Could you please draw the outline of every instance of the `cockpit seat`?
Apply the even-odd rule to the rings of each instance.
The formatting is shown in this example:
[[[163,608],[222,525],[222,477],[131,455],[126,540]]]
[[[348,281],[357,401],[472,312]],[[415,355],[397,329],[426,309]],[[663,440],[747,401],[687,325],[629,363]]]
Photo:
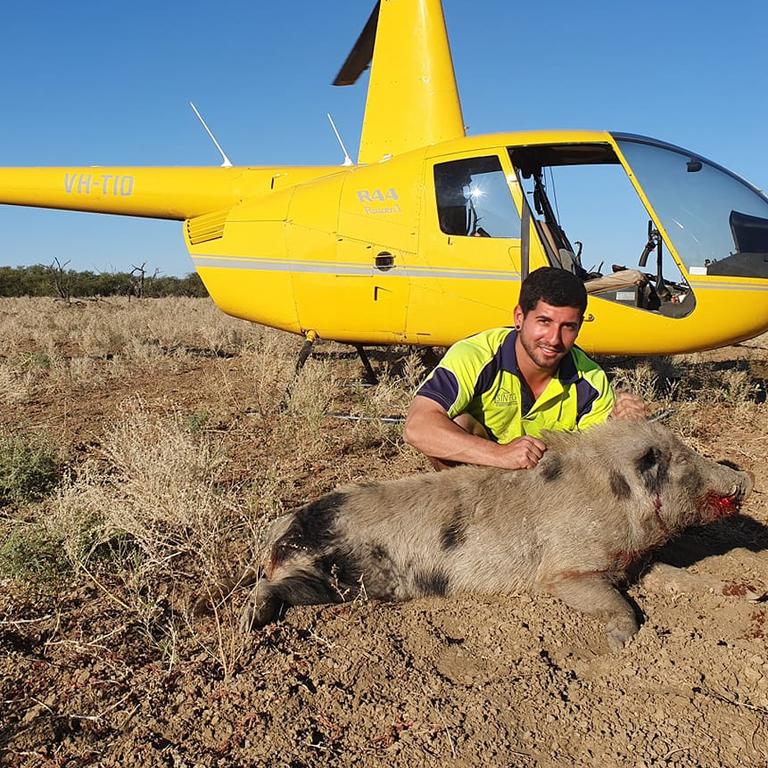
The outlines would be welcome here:
[[[585,281],[584,284],[588,294],[597,294],[611,291],[628,290],[633,289],[646,281],[645,275],[638,270],[632,269],[624,269],[611,274]]]
[[[439,208],[439,218],[441,229],[444,233],[451,235],[459,235],[464,236],[468,235],[467,226],[467,210],[465,205],[455,205],[451,206],[445,205]]]

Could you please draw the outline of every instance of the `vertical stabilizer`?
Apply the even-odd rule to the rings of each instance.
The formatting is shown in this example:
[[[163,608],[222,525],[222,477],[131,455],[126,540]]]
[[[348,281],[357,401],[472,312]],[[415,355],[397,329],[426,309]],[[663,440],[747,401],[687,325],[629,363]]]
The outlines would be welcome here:
[[[341,76],[353,66],[352,57],[367,53],[373,26],[378,16],[370,79],[358,159],[358,163],[375,163],[390,155],[394,155],[424,146],[464,136],[464,125],[447,35],[441,0],[381,0],[338,78],[337,83],[346,84],[354,80]]]

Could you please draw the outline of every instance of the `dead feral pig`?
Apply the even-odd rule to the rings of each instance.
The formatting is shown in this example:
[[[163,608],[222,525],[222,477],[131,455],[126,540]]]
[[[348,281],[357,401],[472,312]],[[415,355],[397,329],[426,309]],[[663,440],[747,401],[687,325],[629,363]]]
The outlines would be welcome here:
[[[431,595],[446,596],[462,591],[492,593],[527,591],[550,593],[576,609],[605,618],[609,645],[619,648],[639,630],[633,610],[615,586],[631,563],[687,527],[707,523],[736,512],[754,484],[752,476],[701,457],[658,424],[615,421],[581,434],[549,433],[545,438],[549,449],[536,469],[516,471],[469,467],[364,486],[339,489],[277,520],[271,532],[267,556],[243,614],[243,628],[259,627],[274,619],[282,606],[346,601],[361,593],[390,601]]]

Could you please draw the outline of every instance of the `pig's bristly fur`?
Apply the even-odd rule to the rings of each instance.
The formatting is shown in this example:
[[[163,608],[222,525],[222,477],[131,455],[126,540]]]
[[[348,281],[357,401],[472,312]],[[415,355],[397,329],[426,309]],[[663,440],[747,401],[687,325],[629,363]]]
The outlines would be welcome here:
[[[534,470],[507,471],[492,468],[468,467],[363,486],[343,487],[275,521],[262,575],[242,616],[245,628],[261,626],[274,618],[282,605],[345,601],[364,591],[367,596],[397,601],[427,595],[444,596],[460,591],[487,592],[545,591],[588,613],[605,617],[610,645],[620,647],[639,628],[633,611],[614,585],[632,561],[691,525],[710,522],[723,514],[724,505],[706,501],[713,498],[732,498],[734,511],[753,486],[749,475],[711,461],[692,451],[666,429],[658,424],[614,421],[580,434],[550,433],[543,437],[549,449]]]

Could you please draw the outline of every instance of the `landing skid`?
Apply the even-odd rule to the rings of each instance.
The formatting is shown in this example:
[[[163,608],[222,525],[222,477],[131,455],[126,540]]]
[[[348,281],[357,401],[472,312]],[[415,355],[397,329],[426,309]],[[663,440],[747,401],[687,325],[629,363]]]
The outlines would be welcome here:
[[[366,382],[370,385],[375,387],[378,383],[378,379],[367,355],[362,345],[354,345],[355,348],[362,362],[365,372]]]
[[[311,331],[306,334],[305,340],[298,355],[293,376],[285,392],[278,408],[279,413],[285,411],[287,407],[303,368],[313,351],[315,342],[318,340],[317,334]],[[379,383],[378,379],[365,350],[363,345],[355,344],[353,346],[357,352],[363,365],[366,383],[371,386],[375,386]]]

